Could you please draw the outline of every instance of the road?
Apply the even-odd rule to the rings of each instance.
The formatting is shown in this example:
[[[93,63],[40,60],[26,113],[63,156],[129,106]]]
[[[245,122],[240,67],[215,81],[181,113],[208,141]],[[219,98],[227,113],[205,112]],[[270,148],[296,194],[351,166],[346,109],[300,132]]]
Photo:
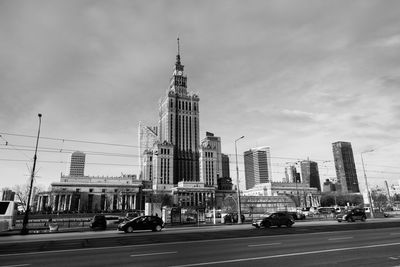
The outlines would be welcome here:
[[[28,237],[9,237],[0,240],[0,266],[162,266],[264,266],[268,265],[297,266],[330,266],[334,265],[349,266],[400,266],[400,220],[389,220],[381,221],[377,220],[365,223],[325,223],[315,224],[299,223],[292,228],[253,229],[248,225],[239,225],[211,227],[168,229],[160,233],[144,232],[137,232],[131,235],[113,232],[96,232],[82,233],[80,238],[74,234],[54,234]]]

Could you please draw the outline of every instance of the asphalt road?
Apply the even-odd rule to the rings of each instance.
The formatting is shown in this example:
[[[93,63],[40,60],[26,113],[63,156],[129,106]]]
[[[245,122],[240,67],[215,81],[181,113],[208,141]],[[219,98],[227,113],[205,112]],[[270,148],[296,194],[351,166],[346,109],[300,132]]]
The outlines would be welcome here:
[[[292,228],[253,229],[250,225],[238,225],[211,227],[165,229],[162,233],[138,232],[131,234],[119,233],[114,231],[98,232],[21,236],[0,237],[0,267],[7,266],[207,266],[267,266],[331,266],[335,265],[348,266],[400,266],[400,219],[384,219],[360,223],[298,223]]]

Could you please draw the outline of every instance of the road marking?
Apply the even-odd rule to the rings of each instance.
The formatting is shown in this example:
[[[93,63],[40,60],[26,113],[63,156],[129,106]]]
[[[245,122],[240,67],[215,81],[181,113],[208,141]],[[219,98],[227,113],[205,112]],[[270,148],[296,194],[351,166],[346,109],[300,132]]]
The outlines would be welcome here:
[[[393,257],[389,257],[389,259],[396,260],[399,258]]]
[[[335,238],[331,238],[327,239],[330,241],[339,240],[349,239],[352,239],[354,237],[339,237]]]
[[[160,252],[152,253],[142,254],[130,255],[130,257],[134,257],[149,256],[157,255],[170,254],[174,254],[179,252],[175,251],[172,251],[170,252]]]
[[[235,259],[229,260],[209,262],[195,263],[191,264],[179,265],[169,266],[172,267],[181,267],[198,266],[228,263],[233,263],[258,260],[263,260],[275,258],[279,258],[296,256],[300,256],[312,254],[319,254],[333,252],[349,250],[366,249],[371,248],[391,246],[396,246],[400,245],[400,242],[397,243],[392,243],[372,245],[352,247],[342,248],[331,249],[312,251],[297,252],[295,253],[281,254],[268,256],[248,258]]]
[[[400,235],[400,233],[390,233],[390,235]]]
[[[8,265],[0,266],[1,267],[17,267],[26,266],[30,266],[30,264],[21,264],[17,265]]]
[[[252,247],[265,246],[282,245],[281,244],[283,243],[271,243],[267,244],[260,244],[248,245],[248,247]]]

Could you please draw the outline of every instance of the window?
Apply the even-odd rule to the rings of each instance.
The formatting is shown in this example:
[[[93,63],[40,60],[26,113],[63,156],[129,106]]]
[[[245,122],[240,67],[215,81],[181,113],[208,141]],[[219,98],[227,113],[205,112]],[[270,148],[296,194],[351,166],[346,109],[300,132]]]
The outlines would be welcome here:
[[[89,192],[93,192],[93,189],[89,189]]]

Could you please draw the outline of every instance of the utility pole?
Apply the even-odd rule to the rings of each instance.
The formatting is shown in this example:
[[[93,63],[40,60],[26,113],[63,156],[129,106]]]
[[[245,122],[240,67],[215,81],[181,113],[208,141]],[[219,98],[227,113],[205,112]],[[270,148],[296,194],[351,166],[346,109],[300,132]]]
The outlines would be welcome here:
[[[241,136],[241,137],[235,140],[235,146],[236,164],[237,182],[237,201],[238,219],[238,223],[244,223],[242,222],[241,213],[241,206],[240,197],[239,180],[239,173],[238,164],[237,147],[237,141],[244,138],[244,136]]]
[[[33,185],[34,179],[35,171],[37,156],[37,151],[40,133],[41,121],[42,114],[39,113],[38,115],[39,121],[39,125],[38,130],[36,143],[33,166],[30,179],[29,195],[28,198],[27,205],[24,216],[23,222],[23,226],[21,230],[21,234],[24,235],[28,234],[28,231],[27,226],[29,218],[28,218],[30,210],[30,203],[32,192]]]

